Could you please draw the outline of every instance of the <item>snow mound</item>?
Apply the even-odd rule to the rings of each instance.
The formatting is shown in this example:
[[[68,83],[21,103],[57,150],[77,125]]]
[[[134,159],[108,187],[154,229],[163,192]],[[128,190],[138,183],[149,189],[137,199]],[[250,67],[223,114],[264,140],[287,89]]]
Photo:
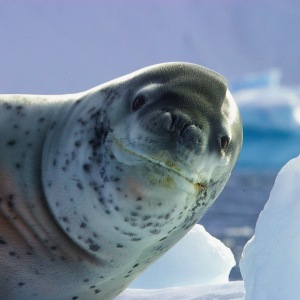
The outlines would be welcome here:
[[[130,288],[149,289],[155,289],[195,285],[206,284],[218,284],[228,282],[228,278],[230,271],[235,264],[235,260],[231,250],[224,245],[221,241],[213,237],[205,230],[203,226],[196,224],[188,233],[188,234],[137,278],[131,285]]]
[[[230,282],[223,284],[214,285],[198,286],[193,286],[173,288],[159,289],[146,290],[140,289],[129,289],[120,295],[116,300],[179,300],[244,300],[244,286],[242,281],[237,281],[235,282]]]
[[[299,232],[300,224],[300,203],[299,199],[300,189],[299,181],[300,175],[300,156],[287,163],[279,173],[277,177],[269,199],[259,217],[257,223],[254,236],[247,244],[244,249],[240,266],[241,272],[245,283],[246,297],[247,300],[254,300],[267,299],[278,300],[287,299],[292,300],[300,299],[300,286],[299,282],[300,274],[300,261],[299,257],[300,241],[300,236]]]

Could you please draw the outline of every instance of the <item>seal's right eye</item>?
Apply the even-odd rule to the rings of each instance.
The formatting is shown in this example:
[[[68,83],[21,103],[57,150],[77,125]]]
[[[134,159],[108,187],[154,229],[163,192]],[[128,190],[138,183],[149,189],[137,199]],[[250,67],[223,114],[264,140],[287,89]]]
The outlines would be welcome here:
[[[143,96],[137,96],[134,100],[132,104],[132,107],[133,111],[136,111],[145,104],[146,100],[145,102],[145,97]]]

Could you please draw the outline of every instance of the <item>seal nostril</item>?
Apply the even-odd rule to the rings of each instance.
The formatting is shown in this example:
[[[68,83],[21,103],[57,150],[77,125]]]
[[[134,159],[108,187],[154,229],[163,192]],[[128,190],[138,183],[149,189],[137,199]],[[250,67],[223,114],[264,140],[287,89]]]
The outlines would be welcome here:
[[[227,136],[222,136],[220,139],[221,147],[224,151],[227,147],[230,141],[229,137]]]
[[[181,137],[182,136],[187,128],[190,127],[191,124],[186,123],[186,125],[185,123],[180,133]]]
[[[171,115],[171,123],[170,130],[174,130],[174,129],[177,119],[176,115],[172,114]]]

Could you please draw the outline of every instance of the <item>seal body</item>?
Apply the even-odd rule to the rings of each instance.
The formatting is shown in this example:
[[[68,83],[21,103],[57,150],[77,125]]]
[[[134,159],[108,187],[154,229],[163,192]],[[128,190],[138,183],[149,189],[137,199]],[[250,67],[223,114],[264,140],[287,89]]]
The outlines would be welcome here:
[[[124,289],[135,277],[185,235],[188,231],[203,215],[221,192],[230,175],[239,154],[242,142],[242,128],[238,110],[223,78],[219,74],[197,65],[185,63],[167,63],[149,67],[78,94],[54,96],[16,95],[1,95],[0,103],[0,299],[112,299]]]

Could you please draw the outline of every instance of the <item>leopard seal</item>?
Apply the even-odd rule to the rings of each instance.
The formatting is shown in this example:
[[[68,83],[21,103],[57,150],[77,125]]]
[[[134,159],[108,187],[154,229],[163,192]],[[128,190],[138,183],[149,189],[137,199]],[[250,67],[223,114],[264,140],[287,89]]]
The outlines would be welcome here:
[[[149,265],[183,237],[208,209],[222,190],[231,173],[239,154],[242,142],[242,127],[238,109],[222,76],[206,68],[194,64],[177,62],[153,65],[81,93],[55,96],[21,95],[0,95],[0,299],[112,299]]]

